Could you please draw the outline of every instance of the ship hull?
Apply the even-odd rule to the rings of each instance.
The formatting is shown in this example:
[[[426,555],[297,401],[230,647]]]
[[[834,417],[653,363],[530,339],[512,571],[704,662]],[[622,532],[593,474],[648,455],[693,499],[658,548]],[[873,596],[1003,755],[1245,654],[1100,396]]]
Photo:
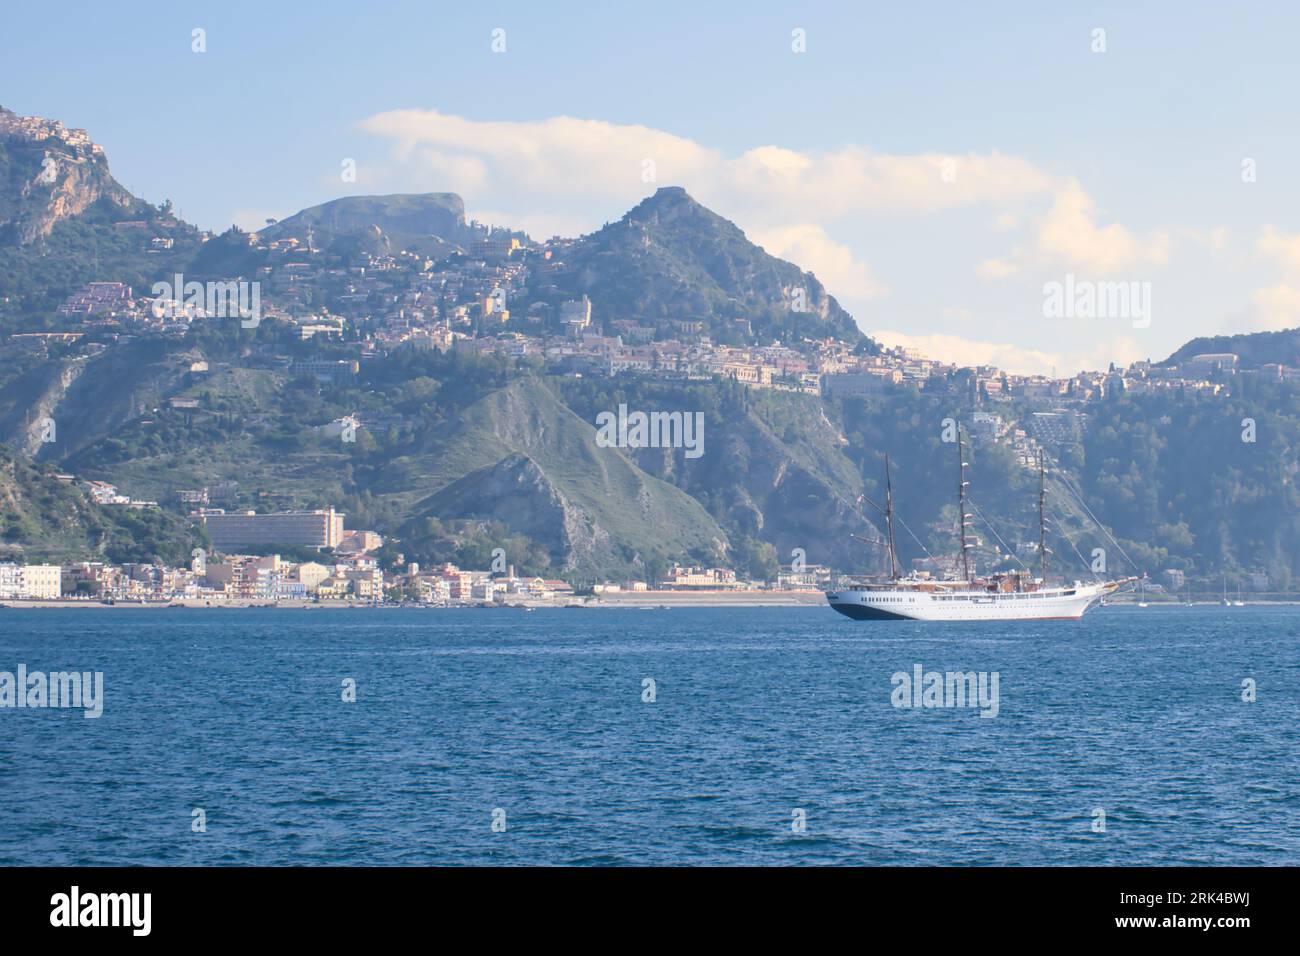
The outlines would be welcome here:
[[[1016,620],[1078,620],[1098,600],[1115,589],[1111,584],[1090,585],[1027,592],[997,593],[952,590],[920,591],[905,589],[850,589],[826,593],[828,602],[834,610],[855,620],[941,620],[945,621]]]

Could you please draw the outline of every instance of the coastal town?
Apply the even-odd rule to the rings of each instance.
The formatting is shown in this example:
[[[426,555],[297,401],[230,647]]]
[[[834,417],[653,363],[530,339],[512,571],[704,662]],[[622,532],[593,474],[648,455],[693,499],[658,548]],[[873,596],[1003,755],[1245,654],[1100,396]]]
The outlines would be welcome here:
[[[213,550],[195,549],[189,567],[171,567],[160,563],[83,561],[55,564],[0,562],[0,602],[30,606],[128,605],[222,607],[287,606],[580,607],[596,604],[644,604],[652,599],[674,603],[809,603],[832,578],[829,567],[796,565],[783,569],[773,582],[742,581],[731,569],[671,566],[661,580],[592,581],[577,589],[566,580],[518,574],[502,550],[495,554],[490,569],[464,569],[448,562],[429,569],[397,557],[401,569],[385,568],[373,553],[384,545],[384,538],[375,532],[345,528],[345,515],[332,509],[259,513],[200,507],[190,513],[212,542]],[[79,481],[80,486],[100,505],[132,509],[159,507],[156,502],[134,500],[104,481]],[[319,555],[317,560],[292,560],[281,556],[275,548]],[[188,494],[192,503],[208,503],[209,490]],[[69,475],[58,475],[60,482],[78,481]]]
[[[156,564],[85,561],[60,564],[0,563],[0,607],[150,606],[155,607],[275,607],[420,606],[442,608],[471,607],[559,607],[624,606],[821,604],[821,589],[831,579],[828,568],[786,569],[774,583],[741,581],[728,569],[673,566],[661,581],[634,580],[596,583],[578,590],[564,580],[518,575],[512,565],[501,571],[462,569],[451,563],[428,569],[411,562],[401,571],[384,570],[371,555],[340,551],[316,560],[291,561],[276,555],[225,554],[209,556],[199,551],[189,567],[174,568]],[[303,525],[322,515],[281,515]]]

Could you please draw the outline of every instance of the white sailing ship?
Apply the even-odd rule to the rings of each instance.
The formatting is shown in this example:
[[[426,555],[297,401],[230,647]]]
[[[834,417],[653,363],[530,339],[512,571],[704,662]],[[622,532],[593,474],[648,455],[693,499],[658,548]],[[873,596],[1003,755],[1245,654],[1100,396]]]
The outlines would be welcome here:
[[[971,573],[970,552],[974,547],[969,526],[965,453],[959,429],[957,441],[960,466],[958,492],[960,529],[960,566],[963,573],[959,580],[936,580],[918,575],[900,577],[894,538],[894,515],[888,456],[886,460],[886,498],[885,513],[890,569],[889,580],[828,591],[827,598],[831,608],[856,620],[932,620],[955,621],[1079,619],[1095,603],[1137,579],[1128,577],[1121,580],[1048,584],[1047,520],[1045,515],[1046,473],[1044,458],[1039,459],[1040,576],[1035,577],[1027,570],[975,576]]]

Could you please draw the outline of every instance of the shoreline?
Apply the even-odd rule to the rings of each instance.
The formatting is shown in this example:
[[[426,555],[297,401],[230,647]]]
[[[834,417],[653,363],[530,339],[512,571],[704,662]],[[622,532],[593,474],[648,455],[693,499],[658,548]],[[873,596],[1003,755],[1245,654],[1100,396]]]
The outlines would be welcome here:
[[[139,601],[117,600],[110,604],[99,600],[39,599],[11,599],[0,601],[0,609],[35,609],[58,610],[99,609],[175,610],[190,609],[280,609],[437,610],[444,611],[463,610],[599,608],[652,609],[685,607],[827,607],[823,591],[709,591],[693,592],[669,591],[618,592],[585,599],[575,598],[562,602],[493,602],[481,601],[450,605],[416,604],[376,604],[342,601],[291,601],[271,602],[251,600],[209,601],[205,599],[179,599],[171,601]]]
[[[592,604],[597,607],[763,607],[781,607],[828,606],[824,592],[817,590],[712,590],[684,591],[668,590],[615,592],[599,595]]]
[[[115,610],[251,609],[276,610],[423,610],[438,611],[515,609],[520,610],[596,609],[665,610],[676,608],[755,608],[778,607],[799,608],[828,607],[824,592],[807,590],[767,591],[658,591],[618,592],[585,598],[572,598],[562,603],[529,601],[505,602],[478,601],[447,605],[423,604],[376,604],[342,601],[290,601],[272,602],[248,600],[210,601],[203,599],[181,599],[173,601],[114,601],[54,599],[50,600],[9,599],[0,602],[0,610],[77,610],[92,609]],[[1292,599],[1247,601],[1244,607],[1283,607],[1300,605],[1300,598]],[[1179,608],[1187,606],[1184,602],[1150,601],[1146,610],[1158,608]],[[1137,608],[1137,600],[1112,601],[1105,606]],[[1193,608],[1221,607],[1217,600],[1192,603]]]

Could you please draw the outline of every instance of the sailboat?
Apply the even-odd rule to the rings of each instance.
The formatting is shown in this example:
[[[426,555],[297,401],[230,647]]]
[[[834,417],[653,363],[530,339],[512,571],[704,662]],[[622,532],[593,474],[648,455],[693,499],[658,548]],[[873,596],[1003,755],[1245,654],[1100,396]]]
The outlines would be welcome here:
[[[1221,602],[1221,606],[1226,607],[1230,606],[1230,603],[1226,595],[1226,575],[1223,575],[1223,589]]]
[[[1237,599],[1233,603],[1233,607],[1245,607],[1245,602],[1241,598],[1241,589],[1240,582],[1238,582],[1238,592]]]
[[[1145,599],[1145,577],[1140,583],[1140,599],[1136,606],[1141,608],[1145,608],[1149,606]]]
[[[957,560],[962,576],[955,580],[937,580],[915,574],[900,576],[894,533],[894,512],[889,457],[885,456],[886,499],[884,511],[889,562],[889,580],[825,593],[830,606],[839,613],[856,620],[940,620],[949,621],[1079,619],[1097,601],[1136,579],[1084,583],[1080,581],[1054,586],[1048,584],[1049,552],[1047,546],[1045,461],[1039,453],[1039,539],[1040,575],[1034,578],[1029,569],[977,576],[972,572],[970,551],[976,547],[971,535],[968,508],[965,449],[959,428],[956,443],[959,465],[957,488],[959,544]]]

